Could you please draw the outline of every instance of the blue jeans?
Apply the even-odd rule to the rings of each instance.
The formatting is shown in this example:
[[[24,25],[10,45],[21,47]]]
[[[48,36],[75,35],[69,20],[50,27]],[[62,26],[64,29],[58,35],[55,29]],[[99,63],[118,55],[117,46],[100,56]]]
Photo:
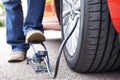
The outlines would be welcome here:
[[[45,4],[45,0],[27,0],[28,5],[26,6],[28,6],[26,18],[24,20],[23,16],[23,12],[22,9],[21,0],[2,0],[6,11],[6,24],[7,32],[6,30],[7,36],[7,43],[11,45],[12,46],[12,50],[15,51],[19,51],[17,50],[24,51],[26,52],[29,48],[29,45],[25,44],[25,36],[28,30],[34,29],[35,30],[39,30],[43,32],[43,28],[42,21],[44,9]]]

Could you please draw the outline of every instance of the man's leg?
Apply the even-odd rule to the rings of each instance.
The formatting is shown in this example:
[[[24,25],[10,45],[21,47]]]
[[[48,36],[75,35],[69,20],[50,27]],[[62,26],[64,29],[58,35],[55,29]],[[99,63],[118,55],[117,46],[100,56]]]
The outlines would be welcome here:
[[[22,28],[23,24],[23,14],[22,10],[21,1],[19,0],[2,0],[3,2],[4,8],[5,6],[6,14],[6,21],[7,35],[7,43],[11,45],[12,47],[12,51],[19,51],[17,52],[23,51],[21,52],[26,53],[29,47],[29,46],[25,44],[25,37],[23,31],[23,26]],[[20,56],[19,54],[18,57]],[[16,57],[15,55],[14,57]]]
[[[42,34],[43,30],[43,27],[42,22],[44,10],[45,4],[45,0],[27,0],[28,2],[28,8],[27,15],[25,19],[24,25],[23,29],[24,27],[24,34],[26,35],[26,39],[27,41],[25,42],[29,42],[31,39],[31,41],[38,40],[44,41],[45,39],[44,35]]]

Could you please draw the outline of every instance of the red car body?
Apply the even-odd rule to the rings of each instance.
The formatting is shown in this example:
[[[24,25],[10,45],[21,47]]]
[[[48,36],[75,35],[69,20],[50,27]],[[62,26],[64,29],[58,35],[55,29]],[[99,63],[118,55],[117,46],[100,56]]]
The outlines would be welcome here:
[[[119,33],[120,33],[120,0],[108,0],[108,4],[111,17],[115,30]]]

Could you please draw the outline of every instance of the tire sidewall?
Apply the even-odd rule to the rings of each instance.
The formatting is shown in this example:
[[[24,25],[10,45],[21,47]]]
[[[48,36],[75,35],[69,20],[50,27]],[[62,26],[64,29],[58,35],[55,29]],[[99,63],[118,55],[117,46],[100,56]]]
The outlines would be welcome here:
[[[60,0],[54,0],[56,12],[57,13],[57,17],[60,23]]]

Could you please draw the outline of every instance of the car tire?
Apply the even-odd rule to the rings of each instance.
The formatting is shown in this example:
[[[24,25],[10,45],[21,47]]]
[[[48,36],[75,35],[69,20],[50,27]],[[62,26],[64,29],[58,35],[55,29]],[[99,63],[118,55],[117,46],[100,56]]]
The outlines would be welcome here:
[[[60,23],[60,0],[54,0],[56,11],[58,20]]]
[[[119,38],[117,33],[114,28],[112,23],[111,20],[108,9],[107,0],[60,0],[61,6],[61,16],[62,36],[64,40],[69,34],[73,28],[73,27],[77,26],[75,30],[66,44],[64,50],[65,60],[66,58],[67,63],[71,69],[77,72],[84,72],[82,73],[89,72],[100,72],[111,71],[116,69],[120,67],[120,57]]]

